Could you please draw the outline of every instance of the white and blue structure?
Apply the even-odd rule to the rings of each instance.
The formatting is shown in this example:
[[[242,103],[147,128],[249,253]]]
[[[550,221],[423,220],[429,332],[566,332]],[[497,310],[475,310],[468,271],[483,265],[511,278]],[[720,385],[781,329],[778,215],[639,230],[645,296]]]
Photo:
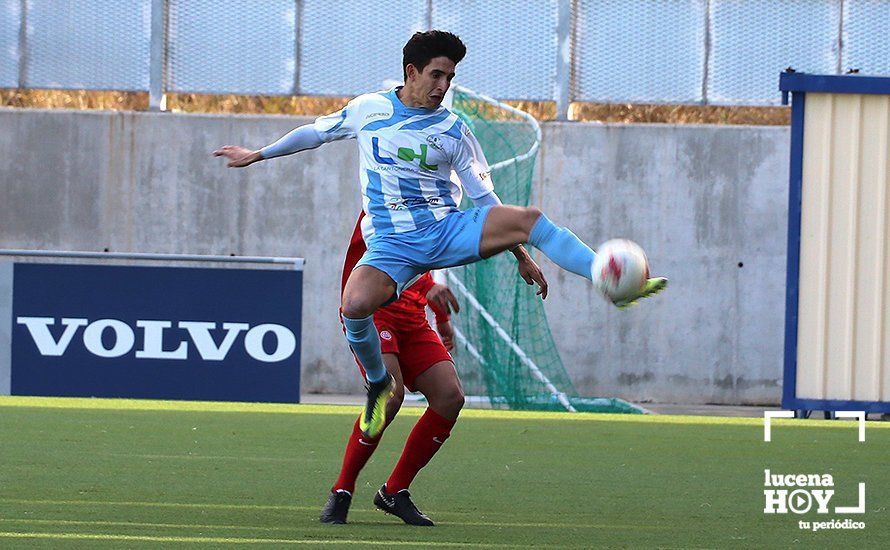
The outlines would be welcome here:
[[[816,75],[791,72],[781,74],[780,86],[785,104],[791,95],[791,132],[784,375],[782,407],[798,411],[804,416],[810,411],[840,411],[890,412],[890,243],[890,78],[854,75]]]

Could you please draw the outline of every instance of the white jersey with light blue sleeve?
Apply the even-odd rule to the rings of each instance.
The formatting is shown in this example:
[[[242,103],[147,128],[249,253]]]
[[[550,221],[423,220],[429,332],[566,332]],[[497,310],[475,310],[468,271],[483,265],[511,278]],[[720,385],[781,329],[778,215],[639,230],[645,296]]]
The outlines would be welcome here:
[[[458,210],[464,188],[471,199],[486,198],[486,203],[494,196],[489,167],[474,135],[458,116],[444,107],[434,109],[414,108],[404,105],[396,94],[398,87],[388,91],[366,94],[353,99],[343,110],[317,118],[313,126],[322,142],[357,138],[360,156],[359,176],[363,198],[363,233],[367,241],[371,236],[407,232],[427,226]],[[457,182],[451,180],[452,169],[457,175]]]

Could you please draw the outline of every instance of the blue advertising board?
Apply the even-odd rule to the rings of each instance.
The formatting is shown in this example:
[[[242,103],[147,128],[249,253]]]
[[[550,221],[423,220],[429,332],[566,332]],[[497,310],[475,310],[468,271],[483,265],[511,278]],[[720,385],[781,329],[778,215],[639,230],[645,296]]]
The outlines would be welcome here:
[[[159,267],[18,263],[13,265],[10,383],[11,395],[78,396],[271,402],[299,402],[302,270]]]

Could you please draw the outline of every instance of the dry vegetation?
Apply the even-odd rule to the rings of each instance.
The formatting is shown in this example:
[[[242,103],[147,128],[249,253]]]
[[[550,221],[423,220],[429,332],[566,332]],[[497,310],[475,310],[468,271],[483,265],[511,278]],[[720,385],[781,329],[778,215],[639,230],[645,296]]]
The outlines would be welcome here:
[[[787,125],[790,121],[790,109],[786,107],[736,107],[684,105],[606,104],[574,103],[570,110],[570,120],[624,123],[725,124],[758,125]],[[342,97],[267,96],[168,94],[166,98],[166,109],[175,112],[239,113],[262,114],[317,115],[334,111],[342,107],[349,98]],[[148,109],[148,93],[86,91],[1,89],[0,94],[0,106],[30,108],[57,108],[143,111]],[[554,119],[556,114],[555,104],[551,102],[507,101],[511,105],[528,112],[543,121]]]
[[[790,125],[790,107],[763,107],[692,105],[605,104],[577,103],[572,105],[569,116],[574,120],[633,123],[713,124],[760,125]]]

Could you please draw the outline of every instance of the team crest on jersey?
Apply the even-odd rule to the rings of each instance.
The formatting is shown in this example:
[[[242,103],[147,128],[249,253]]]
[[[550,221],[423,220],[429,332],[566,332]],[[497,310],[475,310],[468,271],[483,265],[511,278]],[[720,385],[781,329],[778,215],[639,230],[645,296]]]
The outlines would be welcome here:
[[[387,341],[391,341],[392,339],[392,334],[388,331],[383,329],[380,333],[380,338]]]
[[[443,149],[441,136],[437,135],[428,135],[426,140],[429,146],[437,150],[442,151]]]

